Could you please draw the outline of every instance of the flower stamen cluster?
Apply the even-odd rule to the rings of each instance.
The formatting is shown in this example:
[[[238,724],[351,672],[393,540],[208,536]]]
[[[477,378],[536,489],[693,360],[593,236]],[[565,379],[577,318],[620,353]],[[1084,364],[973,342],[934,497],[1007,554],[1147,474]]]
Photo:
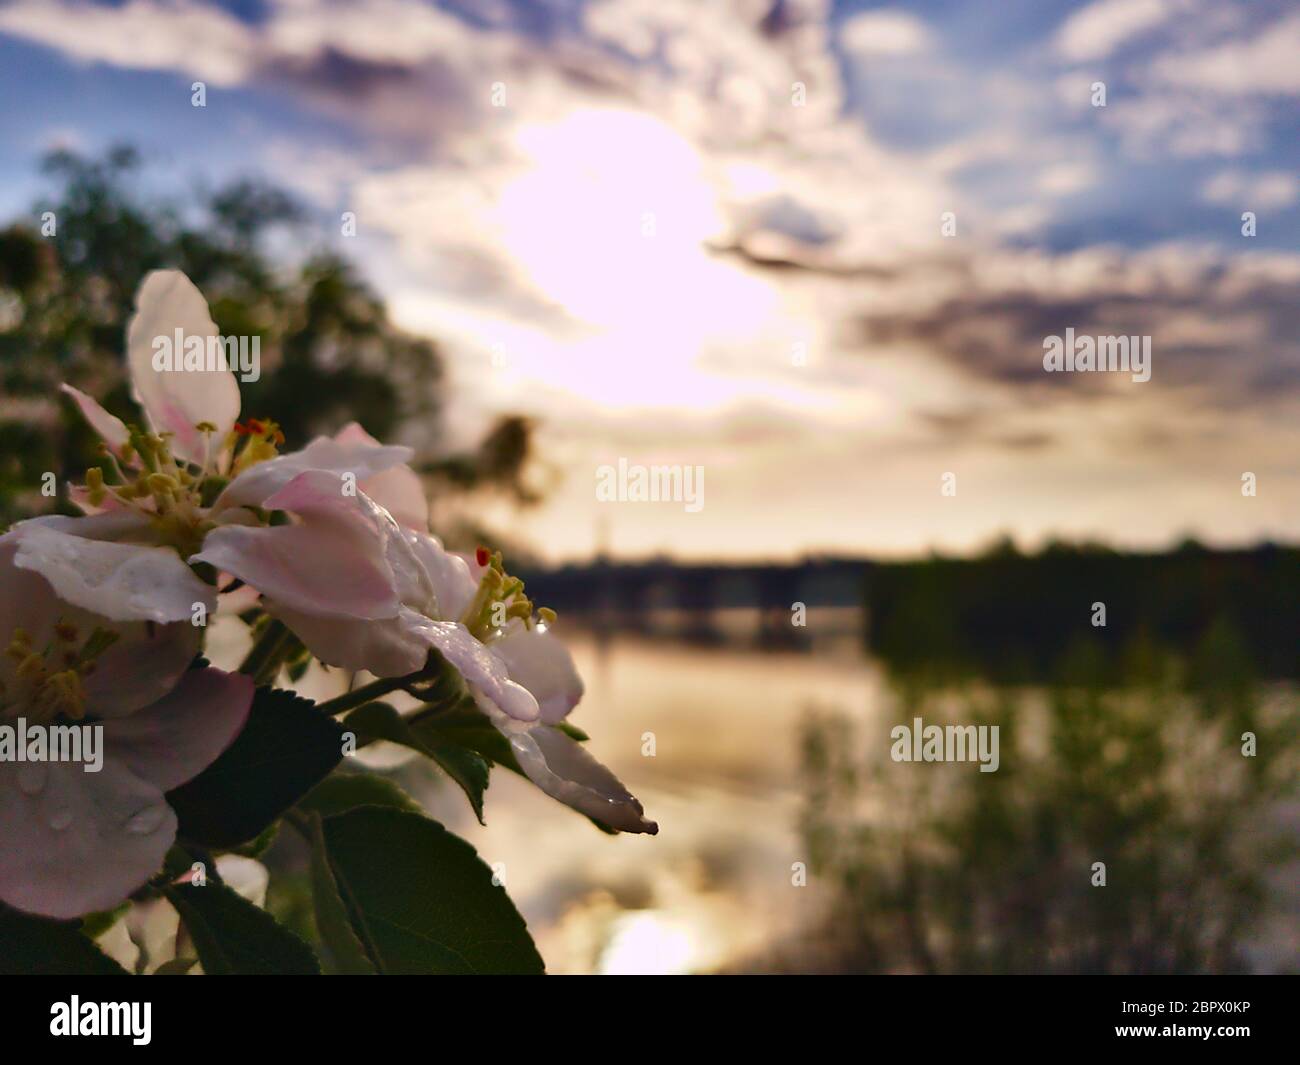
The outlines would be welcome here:
[[[95,670],[95,661],[117,638],[117,634],[98,627],[82,642],[77,626],[62,621],[54,626],[54,638],[40,650],[34,647],[31,635],[21,627],[14,630],[4,654],[15,663],[12,677],[17,691],[8,691],[0,681],[0,712],[6,712],[12,707],[20,708],[26,716],[40,723],[62,716],[78,721],[86,715],[86,700],[82,681]]]
[[[473,636],[483,641],[498,633],[514,618],[522,619],[525,628],[531,629],[535,623],[532,616],[536,613],[543,627],[554,624],[556,613],[548,608],[538,608],[524,593],[525,586],[523,580],[505,573],[501,551],[489,554],[485,548],[479,548],[476,554],[478,565],[486,567],[477,587],[474,597],[460,619]]]
[[[195,427],[204,437],[204,464],[189,463],[173,454],[171,432],[147,432],[134,425],[127,426],[127,440],[115,451],[105,445],[102,450],[115,481],[107,483],[101,466],[90,467],[85,473],[84,488],[87,501],[98,509],[109,503],[147,518],[161,544],[173,547],[185,558],[199,550],[205,536],[214,526],[206,512],[231,479],[214,469],[225,455],[233,475],[277,456],[284,437],[275,421],[249,418],[245,423],[236,423],[218,452],[212,448],[212,436],[219,430],[210,422],[199,422]]]

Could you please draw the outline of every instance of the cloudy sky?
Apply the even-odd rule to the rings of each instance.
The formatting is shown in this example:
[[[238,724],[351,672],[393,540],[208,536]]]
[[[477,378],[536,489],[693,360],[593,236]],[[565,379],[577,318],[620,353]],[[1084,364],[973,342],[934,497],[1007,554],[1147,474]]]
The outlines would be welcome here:
[[[142,148],[160,192],[257,172],[295,189],[316,208],[322,237],[358,257],[402,324],[443,340],[453,370],[455,429],[469,438],[497,411],[535,414],[553,494],[524,527],[550,558],[588,557],[599,540],[624,555],[789,556],[816,549],[891,554],[972,548],[1007,530],[1028,546],[1049,535],[1094,536],[1129,545],[1163,545],[1190,533],[1224,544],[1300,535],[1300,11],[1284,0],[936,0],[899,4],[719,0],[259,2],[16,0],[0,7],[0,218],[20,214],[41,189],[34,162],[54,143],[95,151],[124,138]],[[704,466],[705,507],[598,502],[595,470],[618,461]],[[1065,332],[1151,336],[1153,376],[1044,373],[1043,339]],[[338,234],[342,212],[356,213],[357,237]],[[191,107],[193,81],[207,83],[207,107]],[[1258,495],[1242,496],[1242,473],[1257,475]],[[956,473],[956,496],[940,495],[943,474]],[[1256,235],[1243,236],[1242,213],[1254,213]]]

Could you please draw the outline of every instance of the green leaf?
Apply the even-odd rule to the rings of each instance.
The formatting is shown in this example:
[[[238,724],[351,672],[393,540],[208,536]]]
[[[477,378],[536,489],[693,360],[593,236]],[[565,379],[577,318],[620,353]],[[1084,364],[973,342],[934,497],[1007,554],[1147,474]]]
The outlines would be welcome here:
[[[432,758],[465,793],[480,824],[485,824],[483,808],[483,797],[489,783],[490,766],[487,760],[471,749],[450,744],[429,745],[429,752]]]
[[[182,846],[174,844],[167,852],[161,869],[151,881],[152,885],[159,889],[191,872],[196,861],[200,860],[197,856]]]
[[[245,844],[235,848],[233,852],[245,857],[254,858],[259,858],[268,850],[278,837],[280,828],[280,822],[273,822],[254,839]]]
[[[102,953],[92,940],[81,932],[81,921],[63,922],[37,917],[0,905],[0,975],[130,975],[120,965]]]
[[[210,880],[202,887],[191,884],[169,886],[164,893],[178,911],[192,940],[206,975],[315,975],[320,973],[319,962],[308,945],[291,931],[278,923],[270,914],[251,903],[226,885]]]
[[[438,746],[451,745],[469,749],[492,763],[499,764],[523,776],[507,739],[488,719],[484,714],[471,705],[425,717],[411,726],[423,742]]]
[[[255,839],[334,768],[342,758],[342,730],[338,723],[321,714],[312,702],[285,690],[258,688],[246,726],[228,750],[196,778],[167,795],[179,819],[178,838],[208,847],[231,848]]]
[[[120,904],[114,909],[83,915],[80,919],[82,935],[94,940],[112,928],[120,918],[124,916],[130,907],[129,901]]]
[[[420,814],[424,812],[416,801],[391,780],[368,772],[345,773],[340,771],[325,779],[300,801],[299,807],[326,817],[342,813],[359,806],[369,805],[386,806]]]
[[[390,705],[380,702],[373,702],[359,708],[347,716],[343,726],[364,738],[385,740],[414,749],[435,761],[463,790],[479,822],[483,823],[483,795],[489,783],[489,764],[476,750],[449,740],[434,731],[422,728],[422,722],[410,723]]]
[[[303,816],[292,815],[296,825],[308,835],[312,842],[311,875],[313,902],[317,929],[323,946],[321,963],[327,973],[349,975],[373,975],[375,970],[350,925],[346,908],[340,896],[324,853],[324,845],[320,833],[320,818],[342,813],[361,806],[383,806],[419,814],[423,812],[418,804],[393,781],[372,773],[340,771],[329,776],[304,797],[296,806]]]
[[[348,922],[369,963],[382,974],[543,973],[544,967],[523,921],[502,887],[493,884],[493,873],[471,846],[428,818],[395,809],[366,806],[321,821],[321,852],[348,918]]]
[[[525,779],[529,779],[517,760],[507,738],[471,703],[452,710],[431,715],[413,724],[411,728],[424,742],[448,749],[469,749],[493,764],[498,764]],[[556,727],[578,742],[586,742],[589,737],[585,732],[567,723],[562,723]],[[617,835],[617,831],[584,813],[588,821],[604,834]]]
[[[525,779],[529,779],[519,764],[507,739],[487,718],[484,714],[470,703],[451,710],[433,714],[412,724],[410,728],[425,743],[448,749],[467,749],[476,753],[491,763],[500,765]],[[565,722],[556,727],[580,743],[589,739],[585,732]],[[588,821],[604,834],[616,836],[618,831],[585,814]]]
[[[327,857],[320,815],[312,814],[310,832],[312,844],[311,871],[314,910],[317,928],[323,945],[322,960],[326,971],[332,975],[375,975],[376,969],[351,924],[347,908],[342,898]]]
[[[313,659],[312,655],[303,647],[295,655],[286,662],[286,668],[290,681],[296,683],[305,675]]]
[[[340,895],[326,856],[321,831],[321,818],[343,813],[362,806],[380,806],[421,814],[421,807],[393,781],[374,774],[337,772],[324,780],[298,803],[298,810],[309,813],[309,825],[300,820],[296,823],[306,831],[312,842],[311,871],[313,902],[317,929],[323,945],[322,964],[327,973],[346,975],[374,975],[375,969],[350,923],[346,907]]]
[[[587,742],[590,737],[585,731],[566,721],[562,721],[552,726],[578,742]]]

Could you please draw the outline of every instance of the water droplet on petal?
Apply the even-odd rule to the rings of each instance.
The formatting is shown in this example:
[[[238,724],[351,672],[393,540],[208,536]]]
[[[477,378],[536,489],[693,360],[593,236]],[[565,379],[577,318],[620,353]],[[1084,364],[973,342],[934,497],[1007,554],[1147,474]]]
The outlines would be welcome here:
[[[18,788],[26,795],[31,796],[39,794],[45,787],[47,779],[47,765],[42,762],[30,762],[20,764],[17,777]]]
[[[68,828],[72,822],[74,818],[73,810],[69,807],[63,807],[50,812],[47,818],[47,822],[52,830],[57,832],[62,831]]]
[[[164,802],[158,805],[142,809],[130,817],[123,826],[125,832],[135,835],[146,835],[156,830],[164,820],[168,807]]]

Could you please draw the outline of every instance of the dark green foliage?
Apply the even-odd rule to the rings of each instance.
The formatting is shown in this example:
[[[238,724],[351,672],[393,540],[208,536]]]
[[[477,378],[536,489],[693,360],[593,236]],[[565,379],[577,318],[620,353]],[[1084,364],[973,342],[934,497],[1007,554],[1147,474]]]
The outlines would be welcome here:
[[[483,796],[489,782],[489,764],[481,754],[467,743],[448,739],[436,726],[440,716],[414,722],[408,721],[387,703],[373,702],[352,712],[345,720],[345,727],[364,741],[384,740],[414,749],[430,758],[461,787],[479,821],[483,823]],[[484,721],[484,728],[499,737],[499,733]]]
[[[25,914],[0,904],[0,975],[129,975],[117,963],[105,956],[83,932],[79,921],[56,921]]]
[[[540,974],[544,968],[522,918],[490,869],[471,846],[428,818],[392,807],[366,805],[316,821],[314,873],[318,927],[331,930],[331,950],[340,969],[352,972],[373,971],[382,974]]]
[[[169,886],[165,895],[179,913],[207,975],[318,975],[320,970],[319,962],[305,942],[277,922],[269,913],[250,902],[222,883],[211,881],[200,887],[190,884]]]
[[[246,726],[229,748],[197,777],[168,794],[168,801],[179,817],[178,837],[184,841],[209,847],[235,847],[257,839],[290,807],[326,776],[343,758],[343,728],[317,710],[314,704],[288,691],[259,687]]]

